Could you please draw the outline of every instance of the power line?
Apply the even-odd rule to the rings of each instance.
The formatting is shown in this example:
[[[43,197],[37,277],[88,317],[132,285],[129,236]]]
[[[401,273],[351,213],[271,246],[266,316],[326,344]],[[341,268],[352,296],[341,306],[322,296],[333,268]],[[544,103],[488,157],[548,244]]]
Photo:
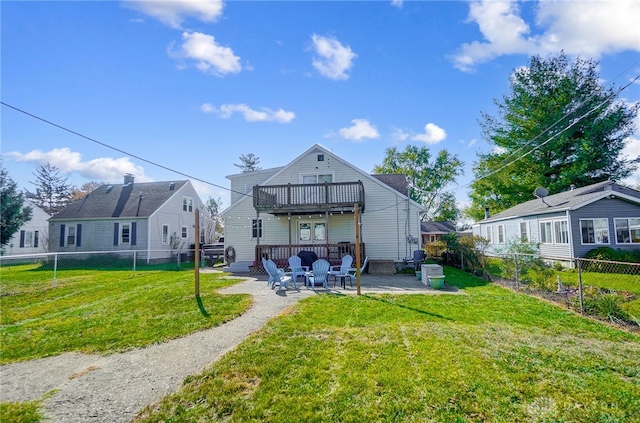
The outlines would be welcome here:
[[[134,154],[128,152],[75,131],[45,119],[2,101],[0,101],[1,104],[14,110],[36,119],[55,127],[80,137],[125,155],[160,168],[197,181],[234,193],[240,194],[244,196],[252,197],[251,194],[235,191],[230,189],[202,179],[182,172]]]
[[[560,135],[583,120],[589,115],[615,97],[624,90],[640,79],[640,75],[637,75],[635,78],[615,92],[610,95],[597,105],[585,113],[576,120],[540,144],[535,146],[527,152],[498,168],[488,173],[475,178],[476,181],[484,179],[501,171],[532,153],[541,147],[547,144]],[[561,121],[571,114],[573,112],[569,112],[561,118],[524,145],[508,155],[503,161],[503,162],[523,149],[541,136],[549,131]],[[452,191],[456,191],[465,187],[469,187],[471,183],[457,187]],[[578,106],[578,107],[584,105],[584,102]]]

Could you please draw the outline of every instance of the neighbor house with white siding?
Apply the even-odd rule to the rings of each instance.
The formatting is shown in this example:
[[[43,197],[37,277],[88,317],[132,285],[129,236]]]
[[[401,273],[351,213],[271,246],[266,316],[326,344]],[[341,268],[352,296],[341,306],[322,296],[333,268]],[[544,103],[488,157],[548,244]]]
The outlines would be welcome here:
[[[569,258],[583,257],[590,250],[603,246],[626,250],[640,250],[640,191],[624,187],[612,181],[602,182],[531,200],[491,216],[488,210],[485,218],[473,226],[474,235],[481,236],[489,241],[489,251],[499,252],[504,250],[509,242],[518,241],[528,241],[540,244],[540,254],[548,257]]]
[[[32,218],[27,222],[25,222],[4,247],[4,254],[9,255],[15,255],[44,253],[48,251],[48,220],[51,216],[29,199],[24,199],[24,206],[28,206],[32,211]]]
[[[419,248],[420,214],[423,210],[422,206],[409,198],[407,181],[404,175],[371,175],[355,167],[349,161],[316,144],[285,166],[227,176],[231,184],[231,205],[222,212],[225,224],[225,245],[230,271],[247,271],[251,265],[261,266],[261,258],[273,259],[280,265],[285,265],[288,257],[303,251],[312,251],[320,258],[325,258],[333,264],[339,264],[343,255],[350,254],[355,257],[356,239],[356,225],[359,231],[361,259],[401,262]]]
[[[61,252],[116,251],[150,251],[146,258],[165,257],[171,250],[170,241],[173,234],[185,250],[195,243],[195,210],[204,206],[189,180],[159,182],[135,183],[133,175],[125,175],[123,184],[103,185],[81,199],[77,200],[49,219],[50,246],[52,251]]]

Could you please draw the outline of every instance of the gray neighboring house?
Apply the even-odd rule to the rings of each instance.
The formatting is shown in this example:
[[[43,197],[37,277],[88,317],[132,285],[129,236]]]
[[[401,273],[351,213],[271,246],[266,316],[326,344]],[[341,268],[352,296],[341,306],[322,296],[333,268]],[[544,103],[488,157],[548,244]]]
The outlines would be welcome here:
[[[422,244],[426,246],[427,245],[433,242],[442,240],[442,236],[457,232],[455,224],[451,222],[447,221],[425,221],[421,223],[421,228]]]
[[[29,199],[25,198],[24,205],[29,206],[32,210],[32,217],[29,221],[24,223],[16,233],[10,240],[5,247],[5,255],[17,255],[43,253],[47,252],[48,248],[48,220],[51,216]]]
[[[505,248],[508,242],[515,240],[527,240],[540,243],[540,253],[545,256],[562,258],[583,257],[588,251],[602,246],[627,250],[640,250],[640,191],[624,187],[612,181],[606,181],[528,201],[491,216],[486,212],[486,218],[474,225],[473,233],[489,240],[489,251],[499,252]]]
[[[133,175],[125,175],[123,184],[103,185],[81,199],[74,202],[49,219],[50,246],[52,251],[61,252],[116,251],[141,250],[157,251],[146,258],[165,258],[170,250],[170,237],[175,233],[184,244],[185,250],[195,243],[195,208],[202,208],[203,204],[189,180],[166,182],[134,183]]]

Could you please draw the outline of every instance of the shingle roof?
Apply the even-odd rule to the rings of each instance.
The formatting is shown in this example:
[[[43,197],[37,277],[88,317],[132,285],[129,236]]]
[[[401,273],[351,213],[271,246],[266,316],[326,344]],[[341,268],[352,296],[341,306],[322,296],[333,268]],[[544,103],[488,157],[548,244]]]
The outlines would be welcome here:
[[[124,217],[148,217],[154,212],[189,181],[184,181],[119,184],[101,186],[83,198],[74,202],[58,213],[50,220],[63,219],[82,219]]]
[[[587,186],[582,187],[548,196],[543,199],[537,198],[520,204],[489,217],[480,222],[488,222],[507,218],[540,214],[544,214],[567,210],[572,210],[583,206],[599,199],[609,194],[619,193],[638,198],[638,202],[640,202],[640,192],[630,189],[621,186],[612,181],[604,181]]]
[[[370,176],[375,178],[399,192],[407,197],[409,194],[408,185],[406,177],[404,174],[374,174]]]
[[[421,223],[421,233],[440,234],[448,234],[456,231],[456,227],[452,222],[446,221],[426,221]]]

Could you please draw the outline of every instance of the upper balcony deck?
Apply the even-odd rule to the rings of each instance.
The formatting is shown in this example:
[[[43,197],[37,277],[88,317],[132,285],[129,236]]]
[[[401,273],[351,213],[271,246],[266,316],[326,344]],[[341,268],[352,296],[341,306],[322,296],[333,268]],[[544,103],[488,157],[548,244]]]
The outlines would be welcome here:
[[[364,211],[364,187],[361,181],[355,182],[307,184],[267,185],[257,185],[253,187],[253,202],[255,210],[276,215],[281,214],[302,214],[324,212],[352,212],[354,204],[358,204],[361,211]]]

